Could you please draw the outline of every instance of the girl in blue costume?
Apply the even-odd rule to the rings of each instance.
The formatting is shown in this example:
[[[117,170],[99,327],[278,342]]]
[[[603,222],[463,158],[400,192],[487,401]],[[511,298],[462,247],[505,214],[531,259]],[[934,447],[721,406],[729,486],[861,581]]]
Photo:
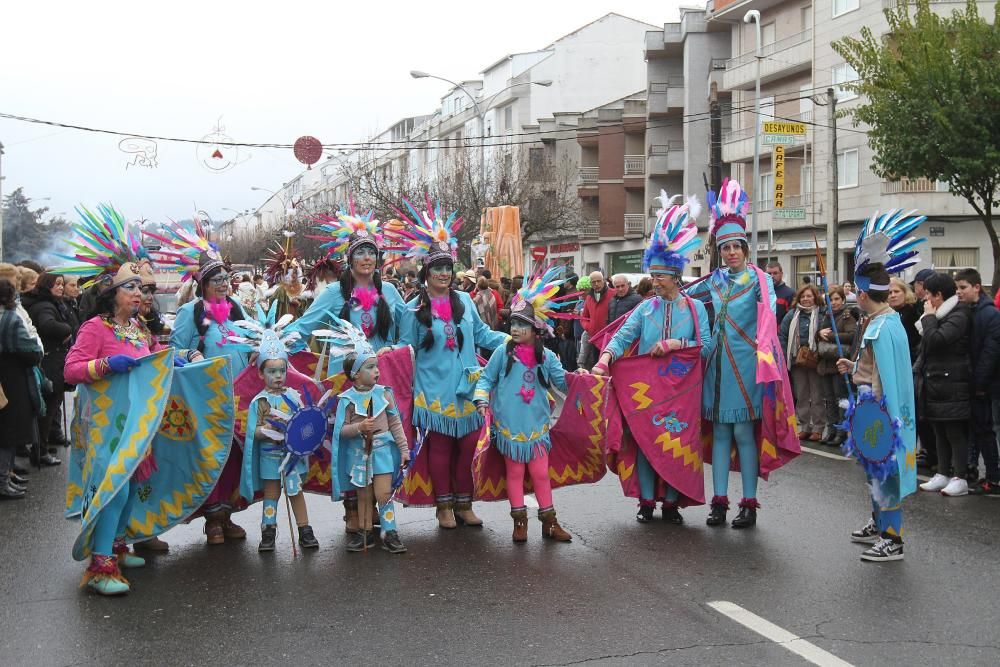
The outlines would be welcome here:
[[[472,463],[479,432],[484,422],[472,401],[472,395],[481,370],[476,357],[476,348],[495,349],[507,342],[507,335],[492,330],[483,323],[469,294],[451,289],[457,252],[456,233],[463,221],[453,213],[444,221],[439,206],[420,215],[406,202],[413,219],[399,212],[408,227],[400,241],[409,257],[422,263],[418,278],[421,287],[417,296],[408,303],[400,327],[400,344],[410,345],[415,353],[413,424],[427,431],[422,452],[426,449],[440,528],[454,529],[459,521],[468,526],[482,526],[482,521],[472,511],[473,482]]]
[[[265,386],[250,402],[246,421],[240,493],[247,503],[252,503],[257,492],[264,492],[259,552],[274,551],[277,529],[277,508],[282,490],[288,495],[298,529],[298,545],[304,549],[318,548],[319,544],[310,525],[302,485],[309,469],[309,457],[300,457],[289,469],[281,470],[286,464],[287,451],[280,441],[285,437],[268,422],[273,412],[287,413],[303,406],[302,397],[298,390],[285,386],[288,364],[288,348],[300,338],[298,332],[291,332],[283,336],[282,331],[292,319],[291,313],[274,322],[279,303],[273,302],[267,315],[258,307],[258,322],[241,320],[239,324],[249,335],[241,340],[257,352],[256,366]]]
[[[567,392],[565,372],[557,355],[543,345],[543,335],[552,335],[551,319],[559,305],[552,300],[564,281],[555,279],[565,267],[551,267],[545,274],[530,280],[517,294],[511,305],[511,342],[495,349],[477,384],[474,397],[480,415],[484,417],[492,408],[496,448],[504,456],[507,489],[514,526],[512,538],[516,544],[527,541],[527,509],[524,503],[524,475],[527,467],[539,507],[538,516],[543,528],[543,537],[567,543],[573,539],[558,523],[553,505],[548,455],[552,446],[549,434],[551,415],[549,386]]]
[[[860,556],[863,561],[884,562],[903,559],[903,520],[901,506],[902,499],[916,491],[916,443],[914,391],[907,334],[898,313],[887,304],[890,285],[890,273],[900,272],[920,262],[916,246],[926,240],[906,236],[924,221],[926,217],[905,215],[892,211],[882,216],[872,216],[863,226],[855,249],[855,284],[858,289],[858,304],[866,314],[860,330],[860,344],[853,360],[842,358],[837,361],[838,371],[851,376],[858,389],[858,400],[870,393],[876,400],[884,400],[886,412],[893,422],[891,428],[895,450],[882,471],[877,471],[862,455],[861,446],[854,441],[854,433],[864,432],[865,423],[854,424],[859,417],[853,404],[849,409],[851,425],[845,449],[856,456],[865,466],[871,495],[872,517],[866,525],[851,534],[851,541],[873,545]]]
[[[379,374],[377,356],[364,333],[348,322],[334,318],[330,330],[313,332],[335,345],[338,352],[345,352],[343,368],[354,385],[340,394],[331,439],[332,500],[337,501],[349,490],[355,491],[362,511],[361,527],[353,533],[347,545],[348,552],[360,552],[374,546],[373,516],[370,511],[373,501],[377,502],[383,549],[395,554],[405,553],[407,549],[400,539],[396,525],[393,495],[393,480],[400,470],[405,470],[409,462],[408,442],[391,388],[378,384]]]
[[[660,198],[663,206],[649,246],[644,255],[643,269],[651,274],[656,295],[637,306],[607,344],[592,372],[599,375],[609,374],[609,364],[622,357],[631,346],[637,342],[637,352],[660,358],[670,351],[693,345],[701,345],[703,359],[710,351],[711,333],[706,310],[701,302],[681,294],[683,268],[689,260],[687,255],[700,245],[695,220],[701,208],[696,198],[691,196],[686,204],[669,206],[667,194],[663,191]],[[659,477],[640,447],[637,447],[637,471],[640,489],[639,510],[635,518],[642,523],[652,521],[656,500],[656,488]],[[679,492],[665,480],[666,491],[662,506],[663,518],[675,524],[684,523],[678,510]]]
[[[177,349],[198,349],[206,358],[229,357],[233,380],[249,365],[246,347],[229,341],[233,337],[240,337],[245,333],[234,323],[246,317],[240,304],[230,296],[230,274],[217,245],[209,241],[200,222],[196,220],[193,233],[176,224],[165,228],[166,236],[146,232],[163,245],[156,254],[161,262],[182,274],[184,280],[194,280],[196,299],[184,304],[178,309],[170,337],[170,345]],[[238,493],[242,464],[242,446],[234,445],[218,484],[201,509],[206,519],[205,530],[208,545],[223,544],[226,539],[245,539],[246,531],[231,520],[235,497]]]
[[[732,523],[732,528],[754,527],[759,504],[756,497],[759,455],[754,422],[762,419],[763,385],[756,381],[757,357],[757,305],[765,293],[772,313],[776,307],[773,284],[768,275],[748,263],[749,249],[745,226],[749,207],[748,197],[738,182],[726,178],[719,194],[710,191],[708,198],[711,219],[710,230],[715,240],[724,267],[715,270],[709,279],[694,286],[689,292],[692,297],[712,300],[714,316],[712,338],[706,361],[702,406],[703,418],[712,422],[713,497],[707,525],[716,526],[724,524],[729,506],[728,493],[729,462],[734,439],[736,444],[743,489],[740,511]]]

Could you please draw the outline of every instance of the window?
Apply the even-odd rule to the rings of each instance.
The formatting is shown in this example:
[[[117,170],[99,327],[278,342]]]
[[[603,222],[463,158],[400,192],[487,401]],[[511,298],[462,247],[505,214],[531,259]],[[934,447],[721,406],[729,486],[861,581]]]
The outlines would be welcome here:
[[[857,148],[837,152],[837,162],[839,189],[854,187],[858,187],[859,167],[859,157]]]
[[[966,268],[978,268],[979,263],[978,258],[978,248],[932,248],[932,264],[936,271],[947,273],[953,277],[960,270]]]
[[[814,89],[811,83],[800,84],[800,107],[799,111],[801,120],[808,121],[812,120],[813,102],[811,97],[811,93]]]
[[[507,105],[504,110],[504,130],[511,130],[513,126],[513,105]]]
[[[760,102],[760,113],[759,122],[763,123],[764,122],[773,121],[775,112],[774,99],[773,95],[768,97],[761,97]]]
[[[801,170],[800,181],[800,193],[801,193],[804,206],[808,206],[811,202],[812,187],[813,185],[812,181],[813,171],[811,165],[804,165]]]
[[[544,148],[537,148],[533,147],[529,149],[529,178],[533,180],[537,180],[543,177],[545,170],[545,152]]]
[[[775,22],[769,23],[761,26],[761,46],[772,44],[776,41],[776,33]]]
[[[831,68],[833,78],[832,82],[835,88],[837,100],[841,101],[853,99],[857,97],[857,93],[844,89],[841,84],[852,82],[858,80],[859,76],[852,66],[847,63],[842,63]]]
[[[771,210],[773,203],[774,178],[772,173],[762,173],[760,176],[760,192],[756,197],[758,210],[762,211]]]
[[[833,10],[833,17],[837,17],[847,13],[858,9],[860,5],[860,0],[833,0],[832,6]]]
[[[812,28],[813,14],[813,9],[812,5],[806,5],[801,10],[801,29],[804,31]]]

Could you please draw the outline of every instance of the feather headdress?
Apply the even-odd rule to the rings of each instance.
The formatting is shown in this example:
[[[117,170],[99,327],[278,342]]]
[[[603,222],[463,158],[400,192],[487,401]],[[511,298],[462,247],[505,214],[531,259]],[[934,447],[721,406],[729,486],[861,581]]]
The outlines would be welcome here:
[[[226,265],[218,246],[208,239],[200,220],[195,218],[193,231],[187,230],[178,223],[163,227],[164,235],[149,232],[145,234],[157,240],[162,244],[161,249],[153,253],[161,264],[182,275],[182,281],[193,279],[199,282],[209,273]]]
[[[673,200],[680,196],[668,197],[665,191],[661,191],[660,200],[663,207],[658,212],[658,218],[651,237],[651,241],[643,257],[643,270],[652,273],[666,273],[674,275],[682,275],[684,266],[689,260],[688,255],[700,245],[696,223],[696,218],[701,212],[701,205],[696,196],[689,196],[684,204],[672,204]]]
[[[301,269],[301,255],[298,250],[294,248],[293,241],[296,232],[286,230],[282,233],[285,237],[284,245],[277,241],[274,242],[274,247],[268,249],[268,256],[265,260],[264,277],[272,284],[292,279],[290,273],[295,268]]]
[[[426,210],[419,214],[410,201],[404,199],[404,204],[410,215],[399,209],[395,209],[404,225],[403,229],[390,232],[395,246],[391,250],[426,266],[439,259],[445,258],[453,261],[457,260],[458,241],[456,236],[463,223],[463,219],[457,215],[457,211],[451,213],[446,219],[442,219],[441,202],[432,207],[429,196],[426,201]]]
[[[900,210],[892,210],[882,215],[877,212],[868,219],[863,225],[855,246],[855,283],[861,291],[875,290],[884,291],[889,289],[888,285],[873,284],[865,274],[867,268],[880,263],[889,274],[900,273],[920,262],[918,246],[927,239],[909,235],[926,220],[926,216],[915,215],[916,211],[904,213]]]
[[[327,329],[314,330],[312,334],[315,339],[330,345],[329,354],[331,358],[345,356],[352,353],[356,355],[350,376],[352,380],[367,358],[375,357],[376,353],[364,332],[349,322],[331,314]]]
[[[553,265],[528,277],[511,301],[511,317],[528,323],[535,328],[553,336],[554,319],[576,319],[572,306],[579,302],[580,292],[557,297],[560,287],[566,280],[559,278],[565,270],[565,265]]]
[[[710,235],[715,237],[718,247],[731,240],[741,240],[747,243],[746,228],[746,218],[749,213],[750,205],[749,198],[738,181],[727,178],[723,182],[719,193],[711,191],[706,195],[711,219],[710,226]]]
[[[102,204],[97,207],[97,214],[82,206],[75,207],[81,221],[71,225],[71,238],[67,240],[73,254],[56,253],[56,256],[69,261],[69,263],[52,269],[53,273],[93,278],[80,286],[86,288],[99,283],[103,292],[140,277],[145,283],[154,282],[151,264],[148,254],[137,236],[132,233],[125,218],[110,205]]]
[[[347,262],[355,249],[365,244],[372,245],[377,251],[382,249],[383,237],[378,220],[374,218],[374,212],[370,210],[361,216],[357,213],[353,199],[350,199],[346,211],[342,206],[335,215],[320,214],[313,217],[315,228],[324,234],[310,237],[325,241],[320,247],[327,251],[327,256],[335,255],[342,257]]]
[[[243,336],[230,336],[229,341],[238,344],[244,345],[251,351],[257,353],[257,367],[261,368],[267,360],[283,360],[287,362],[291,345],[300,339],[300,334],[296,332],[283,333],[284,328],[295,318],[289,313],[276,320],[277,300],[274,300],[266,314],[258,303],[256,320],[245,319],[233,323],[242,330]]]

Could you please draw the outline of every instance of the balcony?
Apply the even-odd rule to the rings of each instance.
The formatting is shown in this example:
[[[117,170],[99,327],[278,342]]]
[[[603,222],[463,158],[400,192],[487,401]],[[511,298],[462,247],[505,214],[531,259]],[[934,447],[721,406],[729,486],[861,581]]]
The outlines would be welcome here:
[[[596,186],[598,182],[598,167],[580,167],[578,177],[578,185],[582,187]]]
[[[647,108],[649,116],[663,115],[675,110],[684,110],[684,77],[680,76],[668,77],[667,81],[650,82],[648,85]]]
[[[805,30],[799,33],[761,47],[760,70],[761,83],[767,83],[809,69],[812,57],[811,30]],[[726,62],[726,71],[723,77],[723,88],[728,89],[739,89],[748,90],[754,88],[756,74],[755,51],[750,51]]]
[[[624,235],[627,237],[643,236],[645,233],[645,223],[646,217],[643,213],[633,214],[626,213],[624,216]]]
[[[886,195],[924,193],[928,193],[949,192],[949,187],[947,181],[934,181],[925,178],[911,179],[903,178],[896,181],[883,181],[881,184],[881,194]]]
[[[585,221],[581,224],[580,231],[580,236],[581,240],[594,240],[600,238],[600,222],[596,220],[592,221]]]
[[[642,155],[626,155],[624,158],[624,175],[629,176],[644,175],[646,167],[645,162],[645,157]]]
[[[647,160],[647,173],[651,175],[666,175],[683,171],[685,159],[684,152],[684,142],[680,139],[661,144],[650,144]]]

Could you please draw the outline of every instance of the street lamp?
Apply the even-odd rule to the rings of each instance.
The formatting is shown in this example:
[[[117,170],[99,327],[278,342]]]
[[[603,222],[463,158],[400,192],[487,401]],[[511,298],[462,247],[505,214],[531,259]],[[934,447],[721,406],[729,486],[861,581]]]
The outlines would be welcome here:
[[[535,85],[543,87],[550,87],[554,82],[550,80],[529,81],[514,83],[496,92],[486,102],[484,111],[478,100],[464,86],[449,79],[418,70],[410,70],[410,76],[415,79],[431,78],[446,82],[462,91],[472,102],[479,122],[480,138],[479,145],[480,199],[480,204],[484,204],[486,187],[485,150],[486,133],[485,128],[485,114],[489,109],[491,104],[500,94],[520,85]]]
[[[752,207],[751,232],[751,263],[757,264],[757,249],[758,233],[757,210],[764,193],[757,194],[760,190],[760,178],[759,171],[760,167],[759,140],[761,120],[760,113],[760,65],[762,57],[761,46],[761,35],[760,12],[756,9],[745,12],[744,23],[754,23],[756,40],[755,58],[756,62],[754,112],[754,147],[753,180],[752,190],[757,201]]]

